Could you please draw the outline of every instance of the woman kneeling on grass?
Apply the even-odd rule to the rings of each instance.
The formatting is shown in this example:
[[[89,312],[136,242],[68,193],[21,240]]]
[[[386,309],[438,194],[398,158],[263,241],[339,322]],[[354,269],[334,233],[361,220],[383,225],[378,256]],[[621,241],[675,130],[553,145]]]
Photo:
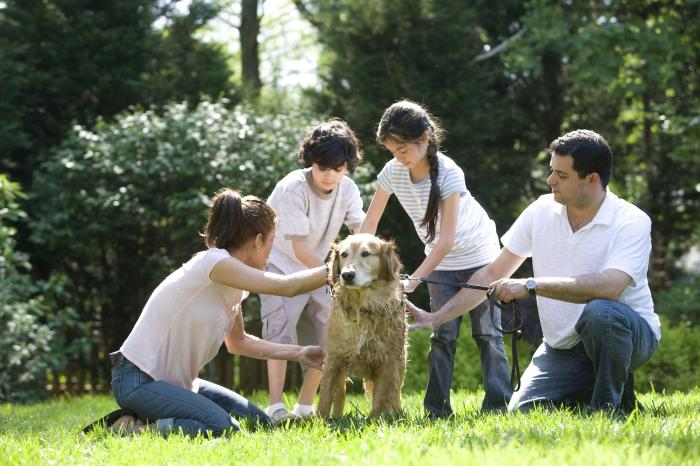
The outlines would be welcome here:
[[[320,266],[286,276],[262,271],[266,264],[275,234],[276,215],[273,209],[253,196],[242,197],[235,191],[225,189],[217,194],[209,211],[208,222],[203,235],[208,249],[199,253],[167,277],[154,291],[145,306],[136,324],[118,352],[110,354],[112,365],[112,390],[119,406],[134,413],[138,420],[131,416],[123,416],[109,428],[133,433],[146,429],[165,433],[181,431],[191,436],[207,432],[217,436],[228,430],[239,430],[239,424],[232,416],[265,424],[269,423],[268,416],[242,396],[226,388],[197,378],[201,368],[215,357],[223,341],[230,353],[262,359],[278,359],[296,361],[321,370],[325,354],[320,347],[279,344],[264,341],[245,333],[240,303],[250,292],[292,296],[319,288],[327,281],[327,266]]]

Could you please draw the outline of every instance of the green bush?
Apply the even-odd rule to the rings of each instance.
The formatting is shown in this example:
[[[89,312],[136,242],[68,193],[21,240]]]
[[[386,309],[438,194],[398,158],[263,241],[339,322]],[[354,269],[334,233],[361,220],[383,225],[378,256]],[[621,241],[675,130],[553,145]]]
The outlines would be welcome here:
[[[649,362],[635,372],[636,388],[641,391],[683,391],[692,389],[698,386],[697,366],[700,362],[700,288],[700,278],[696,275],[687,275],[683,279],[676,281],[672,287],[654,293],[655,308],[660,317],[662,336],[656,353]]]
[[[64,345],[64,335],[78,325],[77,317],[71,309],[58,307],[56,297],[60,291],[59,280],[55,278],[45,281],[34,280],[30,275],[31,267],[26,254],[17,250],[14,236],[16,231],[12,224],[26,217],[18,204],[24,197],[18,184],[10,182],[5,175],[0,174],[0,281],[3,285],[0,289],[0,402],[9,401],[29,402],[44,398],[46,394],[45,386],[46,372],[50,369],[59,370],[65,363],[67,354],[74,352],[77,348]],[[87,328],[83,327],[83,331],[87,334]]]
[[[454,390],[462,388],[472,390],[482,386],[481,368],[478,349],[472,339],[470,325],[467,319],[463,319],[460,330],[460,335],[458,339],[452,388]],[[407,391],[424,391],[427,385],[428,377],[428,354],[430,346],[431,331],[417,331],[409,333],[409,360],[406,373],[404,386]]]
[[[700,276],[690,274],[675,282],[670,288],[654,293],[655,308],[658,313],[666,317],[671,325],[699,326],[700,322]]]
[[[0,174],[0,281],[2,285],[0,292],[0,401],[26,401],[39,397],[43,379],[47,366],[46,357],[50,351],[49,342],[54,333],[45,325],[41,324],[40,319],[42,309],[39,302],[32,297],[32,283],[29,275],[30,265],[25,254],[17,250],[14,238],[16,230],[10,223],[18,221],[25,216],[18,203],[23,197],[18,184],[10,182],[5,175]]]
[[[636,389],[642,391],[685,391],[690,390],[698,386],[698,366],[700,362],[700,327],[684,322],[674,325],[662,313],[661,317],[662,331],[662,337],[655,355],[643,366],[635,372]]]
[[[100,338],[91,354],[100,354],[103,361],[106,352],[116,349],[131,329],[152,290],[172,270],[204,247],[199,233],[205,224],[207,207],[211,197],[222,187],[232,187],[244,193],[266,197],[285,174],[298,167],[296,153],[307,128],[320,118],[316,115],[278,109],[279,114],[261,114],[250,108],[229,109],[222,103],[203,102],[193,108],[181,103],[168,106],[161,112],[137,111],[121,115],[111,122],[102,121],[92,131],[77,125],[36,175],[32,200],[32,239],[41,249],[42,269],[69,278],[64,284],[63,304],[76,310],[81,321],[92,324],[88,329]],[[87,367],[95,362],[82,361]]]
[[[50,342],[53,336],[53,331],[45,324],[41,323],[40,317],[42,309],[38,301],[32,298],[25,302],[7,302],[5,297],[0,297],[0,318],[3,322],[0,327],[0,402],[16,401],[23,402],[35,401],[44,398],[46,394],[44,384],[46,372],[50,367],[50,357],[51,353]]]

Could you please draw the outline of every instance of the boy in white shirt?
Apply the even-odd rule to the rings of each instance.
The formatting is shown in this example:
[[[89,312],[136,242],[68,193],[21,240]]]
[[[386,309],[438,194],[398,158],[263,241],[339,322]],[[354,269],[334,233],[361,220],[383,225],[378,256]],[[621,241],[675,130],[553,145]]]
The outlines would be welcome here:
[[[330,119],[308,132],[299,152],[299,159],[305,168],[293,171],[278,182],[267,202],[279,214],[278,231],[268,263],[268,271],[287,274],[321,265],[344,223],[353,232],[359,229],[364,217],[359,189],[345,173],[354,171],[362,156],[357,139],[346,123],[338,119]],[[261,295],[261,316],[263,323],[262,337],[269,342],[310,342],[325,347],[326,327],[330,310],[330,296],[325,286],[313,291],[293,297]],[[320,381],[321,371],[302,365],[304,379],[296,406],[291,413],[286,410],[282,397],[286,371],[286,361],[268,361],[269,405],[267,412],[273,423],[312,415],[314,398]]]

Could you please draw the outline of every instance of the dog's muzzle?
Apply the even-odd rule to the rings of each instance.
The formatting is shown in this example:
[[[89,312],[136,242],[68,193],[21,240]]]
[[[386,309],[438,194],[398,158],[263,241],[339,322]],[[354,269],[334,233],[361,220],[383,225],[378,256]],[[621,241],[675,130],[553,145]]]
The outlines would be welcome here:
[[[354,271],[346,271],[341,274],[341,277],[344,285],[353,285],[354,283],[355,278],[356,274]]]
[[[340,275],[340,282],[343,287],[350,288],[363,288],[369,286],[373,280],[370,280],[365,283],[357,283],[357,273],[353,270],[345,270]]]

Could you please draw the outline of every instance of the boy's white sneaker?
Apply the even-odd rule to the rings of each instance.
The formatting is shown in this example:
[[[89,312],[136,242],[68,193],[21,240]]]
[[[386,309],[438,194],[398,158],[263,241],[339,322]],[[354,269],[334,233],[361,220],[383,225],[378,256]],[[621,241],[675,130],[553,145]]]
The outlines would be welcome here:
[[[300,406],[297,404],[294,408],[292,412],[292,413],[297,415],[301,418],[306,419],[313,417],[315,413],[313,406],[306,407],[308,406]]]

